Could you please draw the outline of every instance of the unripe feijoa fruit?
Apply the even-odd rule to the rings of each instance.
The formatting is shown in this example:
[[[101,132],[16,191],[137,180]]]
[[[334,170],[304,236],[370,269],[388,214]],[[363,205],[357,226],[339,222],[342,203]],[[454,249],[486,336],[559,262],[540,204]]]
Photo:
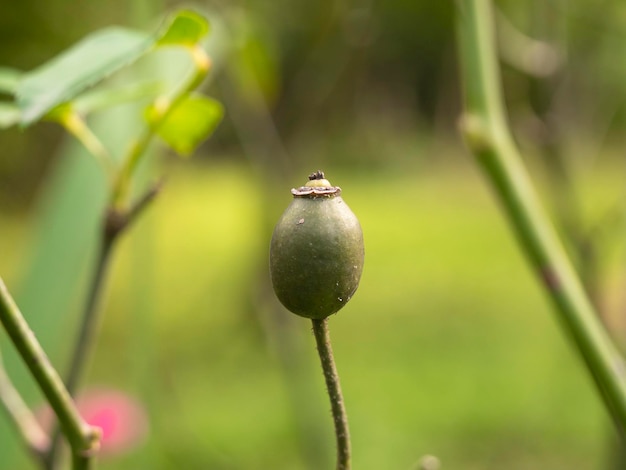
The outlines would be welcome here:
[[[314,319],[323,319],[341,309],[350,299],[358,287],[364,263],[364,247],[362,231],[357,218],[340,196],[341,188],[331,186],[322,171],[310,175],[306,186],[291,190],[294,198],[277,223],[272,236],[270,251],[270,273],[274,290],[281,303],[290,311],[301,316]]]

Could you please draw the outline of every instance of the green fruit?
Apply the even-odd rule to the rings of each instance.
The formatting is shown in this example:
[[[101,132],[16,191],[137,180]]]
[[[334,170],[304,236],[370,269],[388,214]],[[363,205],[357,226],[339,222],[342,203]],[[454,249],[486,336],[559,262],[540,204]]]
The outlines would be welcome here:
[[[290,311],[301,316],[314,319],[323,319],[341,309],[350,299],[358,287],[364,263],[364,247],[362,231],[357,218],[340,196],[341,188],[331,186],[321,171],[310,176],[307,185],[291,191],[295,197],[278,222],[273,233],[270,250],[270,273],[274,290],[281,303]]]

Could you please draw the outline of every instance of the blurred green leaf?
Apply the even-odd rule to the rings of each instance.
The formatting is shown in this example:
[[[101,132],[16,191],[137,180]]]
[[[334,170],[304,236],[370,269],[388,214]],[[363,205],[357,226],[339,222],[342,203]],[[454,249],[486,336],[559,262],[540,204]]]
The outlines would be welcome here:
[[[6,102],[0,102],[0,129],[5,129],[10,127],[18,123],[20,119],[21,114],[19,108],[15,104]]]
[[[0,67],[0,93],[15,94],[16,89],[20,79],[22,75],[22,72],[16,69],[5,67]]]
[[[157,130],[158,135],[174,150],[182,156],[189,156],[200,143],[210,136],[222,119],[224,111],[221,103],[205,96],[194,94],[186,97],[159,126]],[[158,111],[154,105],[147,109],[146,116],[148,122],[154,121],[158,115]]]
[[[142,82],[126,85],[107,88],[102,88],[88,91],[75,99],[72,106],[78,112],[83,115],[109,108],[116,105],[134,101],[144,98],[156,96],[163,91],[163,85],[156,81],[150,81],[148,82]]]
[[[154,35],[119,27],[108,28],[95,32],[33,71],[26,73],[15,89],[18,104],[22,112],[21,125],[27,126],[43,117],[46,113],[59,104],[71,100],[87,88],[97,83],[121,68],[130,64],[149,51],[156,45],[173,45],[188,46],[194,44],[209,31],[208,22],[201,16],[186,9],[173,15],[165,30]],[[8,74],[5,81],[10,90],[15,87],[15,75]]]
[[[73,98],[88,87],[98,82],[124,66],[130,64],[151,48],[154,42],[153,38],[147,34],[123,28],[116,27],[106,29],[93,33],[69,49],[31,72],[27,73],[17,87],[17,101],[22,111],[21,124],[26,126],[36,121],[57,105]]]
[[[173,15],[167,28],[160,36],[157,43],[158,46],[169,46],[173,45],[190,46],[197,44],[199,40],[209,32],[209,24],[206,19],[193,11],[184,10]]]
[[[237,82],[238,90],[246,100],[257,106],[265,106],[269,103],[275,102],[280,86],[280,77],[277,48],[269,34],[263,32],[263,28],[250,18],[240,18],[235,25],[233,43],[236,47],[227,64],[233,79]]]

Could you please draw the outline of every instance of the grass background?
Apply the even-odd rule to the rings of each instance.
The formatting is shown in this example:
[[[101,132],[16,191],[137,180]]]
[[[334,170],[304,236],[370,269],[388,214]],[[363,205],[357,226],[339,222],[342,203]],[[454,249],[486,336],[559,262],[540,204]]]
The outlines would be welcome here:
[[[435,454],[448,469],[595,469],[606,468],[612,430],[583,368],[565,340],[483,181],[461,150],[452,150],[448,158],[415,163],[408,172],[390,165],[387,169],[352,171],[339,167],[326,170],[331,182],[343,186],[344,198],[361,220],[366,240],[366,263],[360,289],[345,309],[331,319],[331,332],[351,424],[355,469],[410,469],[424,454]],[[220,160],[196,163],[168,162],[168,185],[161,197],[118,248],[107,293],[106,316],[89,377],[89,384],[120,387],[141,399],[149,411],[151,426],[149,439],[131,454],[103,459],[100,469],[148,468],[285,469],[331,468],[334,459],[332,425],[309,323],[278,308],[267,291],[267,249],[272,230],[266,221],[276,219],[290,201],[289,189],[301,181],[285,181],[283,195],[268,206],[259,191],[259,177],[244,164]],[[10,250],[3,250],[1,268],[10,283],[19,282],[21,261],[27,257],[32,225],[24,215],[2,215],[3,238]],[[615,196],[618,174],[609,168],[598,168],[583,187],[590,210],[600,212]]]
[[[190,161],[166,161],[167,190],[118,246],[106,294],[105,317],[86,385],[120,388],[142,400],[150,416],[149,438],[130,455],[102,458],[101,469],[331,469],[334,458],[330,412],[308,322],[280,309],[268,288],[267,253],[272,226],[290,200],[288,189],[301,183],[307,173],[322,167],[361,220],[365,232],[366,264],[360,289],[347,307],[330,322],[352,429],[355,469],[410,469],[423,454],[437,454],[446,469],[607,469],[612,429],[577,355],[572,353],[485,184],[453,137],[459,105],[453,25],[454,8],[445,2],[378,2],[338,6],[337,2],[277,2],[268,3],[205,2],[221,6],[210,15],[214,29],[216,72],[206,92],[225,103],[228,115],[213,139]],[[620,2],[606,2],[602,9],[548,2],[498,2],[505,15],[522,32],[568,53],[556,75],[538,78],[503,63],[504,89],[511,122],[546,202],[559,203],[554,196],[571,181],[577,189],[566,209],[582,208],[582,225],[588,229],[616,207],[623,224],[600,233],[601,261],[606,268],[602,301],[613,314],[611,322],[623,331],[624,280],[623,87],[625,69],[614,61],[623,50],[624,13]],[[44,123],[27,132],[15,129],[0,135],[0,270],[57,366],[62,370],[82,298],[72,275],[88,280],[87,257],[98,213],[93,210],[103,188],[96,168],[77,145],[61,145],[62,130]],[[0,20],[6,34],[0,44],[1,63],[28,71],[97,27],[114,24],[154,27],[162,2],[89,2],[82,6],[53,1],[14,3]],[[140,114],[117,110],[93,127],[117,155],[124,148]],[[0,469],[33,469],[4,418],[0,417]],[[0,331],[0,344],[12,377],[35,407],[40,400],[20,363],[10,358],[10,345]],[[275,166],[282,152],[301,167],[301,177],[270,182],[257,166]],[[562,155],[566,177],[556,189],[543,172]],[[31,205],[33,190],[47,171],[53,181],[39,198],[39,209]],[[161,65],[172,72],[178,68],[168,58]],[[232,30],[233,37],[219,35],[219,26]]]

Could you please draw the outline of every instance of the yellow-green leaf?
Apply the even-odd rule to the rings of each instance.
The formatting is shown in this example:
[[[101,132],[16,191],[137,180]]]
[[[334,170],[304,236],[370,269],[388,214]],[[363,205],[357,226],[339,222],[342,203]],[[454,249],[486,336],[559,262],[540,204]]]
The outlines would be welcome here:
[[[209,23],[205,18],[194,12],[189,10],[183,10],[173,15],[169,23],[158,39],[157,46],[192,46],[198,43],[209,31]]]
[[[211,135],[223,117],[223,106],[217,101],[199,94],[193,94],[187,96],[167,117],[157,128],[158,135],[175,151],[182,156],[188,156],[207,138]],[[153,106],[147,109],[146,118],[150,123],[158,113]]]

